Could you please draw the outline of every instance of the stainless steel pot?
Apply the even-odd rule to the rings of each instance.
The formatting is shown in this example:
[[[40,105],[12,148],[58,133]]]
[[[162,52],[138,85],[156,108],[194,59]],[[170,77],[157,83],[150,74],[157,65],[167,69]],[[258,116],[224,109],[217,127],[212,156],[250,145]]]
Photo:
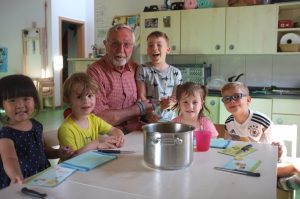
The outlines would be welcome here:
[[[193,159],[193,133],[194,127],[188,125],[177,123],[165,122],[167,123],[154,123],[143,126],[144,142],[144,160],[147,165],[153,168],[160,169],[172,170],[185,168],[191,164]]]

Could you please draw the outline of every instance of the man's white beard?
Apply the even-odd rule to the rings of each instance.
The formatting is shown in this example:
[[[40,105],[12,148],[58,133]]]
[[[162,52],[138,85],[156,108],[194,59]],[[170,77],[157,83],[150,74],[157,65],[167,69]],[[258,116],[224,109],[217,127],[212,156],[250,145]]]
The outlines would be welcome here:
[[[114,58],[112,61],[114,66],[118,67],[119,66],[123,66],[129,61],[125,58],[117,59]]]

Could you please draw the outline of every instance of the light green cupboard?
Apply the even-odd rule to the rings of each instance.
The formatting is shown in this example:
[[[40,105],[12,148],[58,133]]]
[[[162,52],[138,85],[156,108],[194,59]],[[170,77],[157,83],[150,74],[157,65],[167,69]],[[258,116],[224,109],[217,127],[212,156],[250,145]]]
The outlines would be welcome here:
[[[219,112],[220,102],[219,98],[221,97],[211,96],[207,96],[205,102],[206,107],[208,108],[209,112],[207,111],[204,112],[206,116],[210,118],[211,119],[213,123],[218,124],[219,124]]]
[[[275,124],[284,124],[289,125],[296,124],[297,126],[297,157],[300,157],[300,100],[296,99],[273,99],[273,103],[272,120]]]

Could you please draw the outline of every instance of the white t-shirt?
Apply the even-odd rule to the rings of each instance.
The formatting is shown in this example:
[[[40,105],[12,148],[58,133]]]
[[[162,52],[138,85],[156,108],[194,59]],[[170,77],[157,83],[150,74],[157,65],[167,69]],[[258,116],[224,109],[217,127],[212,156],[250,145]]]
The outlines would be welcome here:
[[[232,115],[229,116],[225,122],[226,127],[225,127],[227,131],[231,137],[232,140],[242,140],[239,138],[247,138],[251,141],[254,142],[271,143],[274,141],[276,141],[274,137],[271,132],[272,132],[272,122],[268,117],[263,114],[259,112],[255,112],[251,110],[248,111],[250,112],[249,116],[245,122],[241,124],[236,121]]]

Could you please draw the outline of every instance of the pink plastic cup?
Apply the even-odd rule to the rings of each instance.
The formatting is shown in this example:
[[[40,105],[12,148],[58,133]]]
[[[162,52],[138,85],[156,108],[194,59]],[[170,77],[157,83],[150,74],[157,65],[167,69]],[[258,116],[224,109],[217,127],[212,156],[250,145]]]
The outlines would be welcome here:
[[[211,132],[206,130],[195,130],[194,133],[196,140],[196,147],[197,151],[204,152],[209,150],[211,137]]]

